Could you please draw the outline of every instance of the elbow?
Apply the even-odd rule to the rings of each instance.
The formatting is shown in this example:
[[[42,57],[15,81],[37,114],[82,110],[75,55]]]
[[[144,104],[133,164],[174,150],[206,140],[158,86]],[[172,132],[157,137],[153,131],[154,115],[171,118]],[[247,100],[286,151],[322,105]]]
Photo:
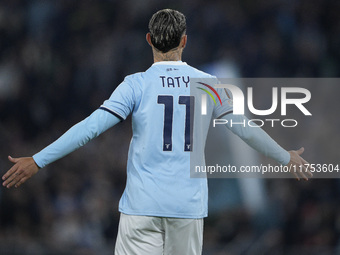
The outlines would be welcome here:
[[[252,134],[249,132],[241,132],[239,135],[240,138],[247,143],[251,142],[254,138]]]

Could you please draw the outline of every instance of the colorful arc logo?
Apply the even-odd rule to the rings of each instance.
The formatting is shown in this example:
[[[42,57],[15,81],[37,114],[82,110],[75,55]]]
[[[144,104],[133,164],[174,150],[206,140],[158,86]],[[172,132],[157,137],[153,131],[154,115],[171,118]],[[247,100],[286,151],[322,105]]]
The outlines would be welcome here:
[[[200,84],[210,89],[217,97],[221,105],[222,105],[222,102],[220,97],[216,90],[211,86],[207,84],[201,82],[197,82]],[[208,90],[204,88],[198,87],[197,88],[202,90],[206,92],[213,100],[215,104],[216,106],[217,104],[217,103],[212,93]]]

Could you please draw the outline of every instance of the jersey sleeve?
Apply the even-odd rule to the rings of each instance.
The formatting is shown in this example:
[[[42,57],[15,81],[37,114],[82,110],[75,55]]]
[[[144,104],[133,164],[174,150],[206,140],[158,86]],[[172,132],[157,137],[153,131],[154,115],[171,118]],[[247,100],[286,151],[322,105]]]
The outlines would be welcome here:
[[[122,83],[116,88],[108,100],[104,101],[104,102],[100,107],[100,109],[107,111],[119,118],[121,121],[125,120],[128,116],[133,110],[135,106],[136,102],[136,97],[135,92],[136,94],[136,89],[133,85],[133,79],[128,77],[126,77]]]
[[[227,89],[221,88],[215,89],[220,97],[220,98],[219,102],[215,105],[213,112],[213,117],[217,119],[222,117],[225,115],[233,112],[233,106],[232,95]]]
[[[233,125],[230,123],[247,123],[250,121],[244,115],[240,115],[226,114],[222,118],[227,121],[226,127],[239,137],[250,146],[254,149],[266,156],[271,158],[275,160],[282,165],[287,165],[290,161],[290,156],[289,152],[284,149],[278,144],[261,128],[257,126],[257,127],[246,125]]]
[[[58,139],[54,142],[33,156],[34,160],[39,167],[42,168],[51,163],[63,157],[84,145],[88,142],[119,122],[119,119],[104,111],[97,109],[99,110],[94,111],[91,115],[82,121],[73,126]]]

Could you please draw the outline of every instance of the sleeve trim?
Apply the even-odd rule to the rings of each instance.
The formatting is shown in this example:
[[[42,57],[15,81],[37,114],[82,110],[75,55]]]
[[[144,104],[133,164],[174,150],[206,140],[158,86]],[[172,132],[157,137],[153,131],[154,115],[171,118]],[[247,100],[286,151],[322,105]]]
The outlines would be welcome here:
[[[33,159],[35,163],[39,168],[40,169],[44,167],[44,166],[46,166],[41,163],[42,162],[38,163],[36,158],[36,154],[32,156]]]
[[[233,111],[234,110],[229,110],[231,111],[228,111],[218,116],[217,119],[219,119],[223,117],[228,114],[232,113]]]
[[[125,119],[117,113],[110,109],[102,105],[103,106],[101,106],[98,108],[108,112],[112,114],[118,118],[121,120],[119,121],[124,121]]]

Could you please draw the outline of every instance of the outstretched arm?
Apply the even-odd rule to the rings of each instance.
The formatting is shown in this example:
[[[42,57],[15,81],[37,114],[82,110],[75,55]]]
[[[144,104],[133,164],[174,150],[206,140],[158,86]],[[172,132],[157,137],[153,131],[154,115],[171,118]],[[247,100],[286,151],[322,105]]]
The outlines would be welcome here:
[[[232,131],[233,133],[237,135],[250,146],[254,149],[268,157],[272,158],[282,165],[291,165],[296,167],[290,169],[301,169],[301,171],[293,172],[293,174],[299,181],[301,177],[307,181],[308,179],[307,175],[312,178],[312,174],[304,165],[309,163],[300,156],[303,152],[305,148],[301,148],[298,150],[287,151],[275,142],[262,128],[258,127],[251,127],[247,125],[248,120],[244,115],[239,115],[227,114],[221,118],[227,121],[226,127]],[[238,123],[233,125],[230,123]]]
[[[3,186],[9,188],[13,186],[18,187],[38,172],[39,169],[67,155],[85,144],[119,122],[120,119],[108,112],[101,109],[98,109],[85,119],[72,127],[57,140],[32,157],[13,158],[9,156],[9,160],[15,164],[6,173],[2,178],[3,180]]]

